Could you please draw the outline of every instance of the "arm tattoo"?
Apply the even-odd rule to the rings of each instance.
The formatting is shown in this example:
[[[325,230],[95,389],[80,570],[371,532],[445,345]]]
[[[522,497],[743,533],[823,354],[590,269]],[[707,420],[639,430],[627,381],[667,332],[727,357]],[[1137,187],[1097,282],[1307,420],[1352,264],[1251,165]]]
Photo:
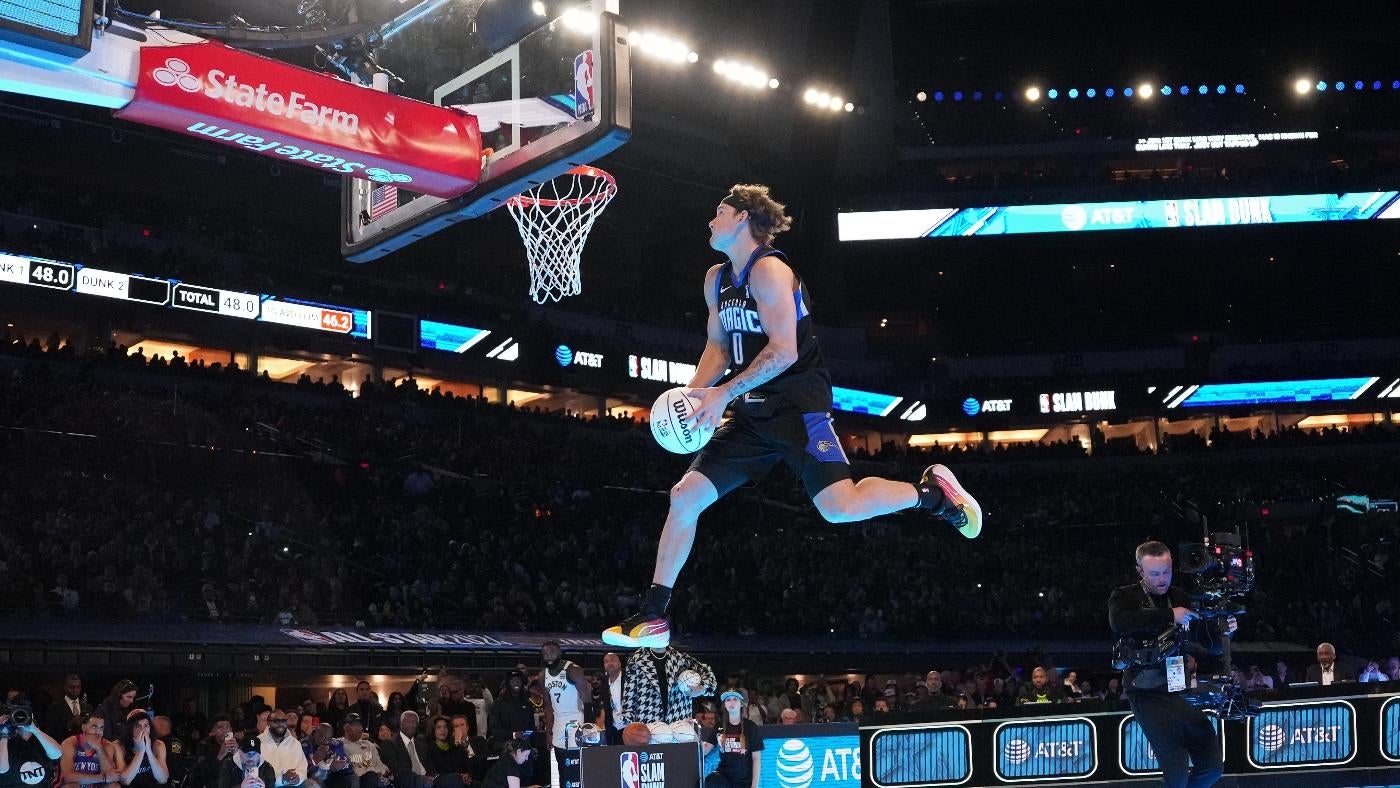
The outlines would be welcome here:
[[[781,359],[779,350],[771,343],[762,349],[750,364],[746,370],[729,382],[727,386],[733,398],[737,398],[775,378],[791,365],[792,361]]]

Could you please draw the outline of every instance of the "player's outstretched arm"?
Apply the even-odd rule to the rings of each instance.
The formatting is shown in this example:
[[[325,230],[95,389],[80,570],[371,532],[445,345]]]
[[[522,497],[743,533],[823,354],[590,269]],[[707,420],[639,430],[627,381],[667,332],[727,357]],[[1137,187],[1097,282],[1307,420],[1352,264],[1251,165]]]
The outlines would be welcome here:
[[[723,331],[719,320],[716,287],[716,283],[724,264],[720,264],[712,267],[707,273],[704,289],[708,308],[707,341],[697,366],[696,372],[688,384],[687,388],[706,388],[712,386],[723,377],[730,364],[729,344],[727,335]]]

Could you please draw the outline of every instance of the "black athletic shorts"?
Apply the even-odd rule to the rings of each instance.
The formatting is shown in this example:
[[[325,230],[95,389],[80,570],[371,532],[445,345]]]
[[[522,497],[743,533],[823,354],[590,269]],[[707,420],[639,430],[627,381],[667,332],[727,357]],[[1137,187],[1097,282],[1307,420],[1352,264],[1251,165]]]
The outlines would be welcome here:
[[[760,479],[779,461],[785,462],[802,481],[809,495],[813,497],[833,483],[851,478],[850,464],[836,436],[830,414],[826,412],[803,413],[795,407],[780,407],[770,416],[754,416],[739,412],[719,428],[691,464],[690,469],[703,474],[722,496],[745,483]]]

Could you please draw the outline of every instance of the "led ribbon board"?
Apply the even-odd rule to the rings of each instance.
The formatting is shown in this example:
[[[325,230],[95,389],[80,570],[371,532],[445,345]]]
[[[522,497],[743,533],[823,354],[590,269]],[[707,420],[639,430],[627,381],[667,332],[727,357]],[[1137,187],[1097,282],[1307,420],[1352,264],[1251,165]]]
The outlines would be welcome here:
[[[427,320],[420,320],[420,345],[424,348],[455,353],[464,353],[491,334],[489,330]]]
[[[871,783],[878,788],[925,788],[962,785],[972,778],[972,739],[970,731],[962,725],[929,725],[879,730],[871,736],[869,750]]]
[[[1189,408],[1310,402],[1357,399],[1378,381],[1377,377],[1242,383],[1214,384],[1200,385],[1178,404],[1168,406]]]
[[[845,241],[938,237],[982,236],[1112,230],[1155,229],[1388,219],[1400,217],[1400,191],[1373,192],[1111,202],[976,207],[957,209],[941,208],[901,211],[851,212],[838,214],[839,239]]]
[[[805,731],[826,726],[791,726],[798,735],[786,737],[779,735],[775,726],[766,726],[764,748],[760,753],[761,765],[758,788],[861,788],[861,756],[859,738],[854,725],[839,726],[849,730],[839,735],[800,735]]]

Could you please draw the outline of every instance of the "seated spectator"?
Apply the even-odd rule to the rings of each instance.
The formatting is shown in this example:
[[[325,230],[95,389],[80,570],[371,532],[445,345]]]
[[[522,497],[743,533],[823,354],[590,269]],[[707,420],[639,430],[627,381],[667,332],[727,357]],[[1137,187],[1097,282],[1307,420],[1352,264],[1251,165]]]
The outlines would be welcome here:
[[[406,711],[401,715],[398,733],[385,742],[381,742],[380,757],[390,770],[395,788],[422,788],[433,781],[425,780],[428,774],[424,748],[417,736],[419,719],[418,714],[412,711]]]
[[[170,782],[178,786],[183,783],[193,764],[194,759],[192,746],[179,736],[174,735],[172,720],[168,717],[159,714],[151,720],[154,740],[162,743],[165,749]]]
[[[106,722],[101,714],[94,712],[83,719],[79,734],[70,737],[61,744],[60,788],[75,788],[83,785],[104,784],[110,788],[116,788],[120,783],[121,773],[116,770],[109,757],[102,735]]]
[[[1317,663],[1309,666],[1307,674],[1307,681],[1327,686],[1335,683],[1355,681],[1356,677],[1354,672],[1336,662],[1336,653],[1335,648],[1331,643],[1323,642],[1316,648]]]
[[[355,776],[342,740],[333,738],[333,728],[329,723],[321,722],[311,736],[302,741],[302,750],[306,757],[309,781],[325,788],[352,788]]]
[[[258,735],[260,759],[271,766],[276,777],[276,782],[267,788],[280,788],[284,786],[299,786],[306,780],[308,773],[308,763],[301,745],[287,730],[287,715],[281,711],[270,711],[267,720],[267,729]],[[241,755],[236,753],[235,756],[241,768],[243,764]]]
[[[325,708],[319,716],[319,723],[327,723],[331,725],[333,732],[339,732],[343,717],[351,710],[347,691],[343,688],[335,688],[332,693]],[[315,727],[310,730],[314,736]],[[367,683],[361,682],[367,687]],[[366,716],[362,714],[362,719]]]
[[[796,710],[789,708],[782,711],[780,715],[780,724],[785,725],[792,725],[800,723],[800,715]],[[880,705],[883,701],[883,698],[877,702],[876,712],[880,710]],[[888,707],[886,703],[885,711],[888,712]]]
[[[431,720],[431,738],[421,750],[420,754],[426,756],[423,760],[423,765],[427,773],[425,784],[430,782],[436,788],[458,788],[470,779],[469,767],[466,748],[453,742],[451,719],[439,715]]]
[[[461,748],[466,753],[467,763],[467,774],[472,778],[467,782],[478,782],[484,778],[488,764],[489,750],[484,737],[473,735],[471,728],[472,716],[458,715],[451,718],[454,746]]]
[[[273,788],[277,783],[278,777],[273,767],[261,757],[262,737],[250,736],[234,743],[234,757],[227,757],[220,761],[217,779],[217,788],[250,788],[250,783],[256,788]]]
[[[1038,666],[1032,672],[1031,681],[1022,687],[1020,694],[1017,700],[1018,705],[1041,703],[1059,704],[1067,701],[1060,687],[1050,685],[1047,669],[1042,666]]]
[[[357,713],[351,712],[343,719],[344,735],[342,741],[342,746],[349,760],[357,781],[356,788],[377,788],[389,778],[389,770],[380,757],[378,746],[365,735],[363,722]]]
[[[532,753],[530,745],[526,740],[515,739],[508,742],[502,755],[488,771],[482,788],[526,788],[522,774],[528,773],[524,768]]]
[[[219,788],[222,769],[225,762],[233,762],[233,754],[238,748],[238,741],[231,727],[229,715],[214,715],[210,720],[210,731],[208,736],[198,743],[195,754],[196,759],[191,781],[193,788]]]
[[[117,741],[109,743],[109,755],[123,785],[133,788],[151,788],[156,785],[164,785],[169,779],[169,772],[166,760],[166,748],[163,742],[153,736],[151,719],[145,710],[135,709],[128,714],[121,737]]]
[[[1373,682],[1383,682],[1389,680],[1387,675],[1381,671],[1379,664],[1375,661],[1370,661],[1359,675],[1357,680],[1364,683]]]

